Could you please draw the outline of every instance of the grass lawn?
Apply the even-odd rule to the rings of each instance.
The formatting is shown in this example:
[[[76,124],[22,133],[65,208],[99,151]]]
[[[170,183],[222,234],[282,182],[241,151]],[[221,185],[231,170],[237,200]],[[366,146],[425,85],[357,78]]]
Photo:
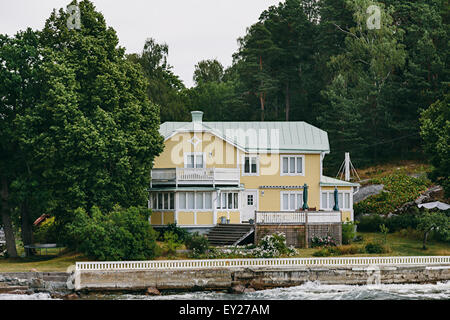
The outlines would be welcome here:
[[[66,271],[68,267],[75,264],[75,262],[80,261],[84,261],[88,260],[81,254],[72,252],[66,252],[62,251],[60,256],[52,255],[37,255],[32,257],[26,258],[7,258],[7,259],[0,257],[0,272],[27,272],[34,268],[39,271],[48,272],[62,272]]]
[[[63,272],[77,261],[87,261],[88,259],[81,254],[72,252],[63,251],[59,256],[51,256],[39,255],[28,258],[7,258],[0,258],[0,272],[25,272],[34,269],[46,272]],[[422,250],[422,240],[404,237],[397,234],[388,234],[387,239],[387,243],[391,249],[391,253],[381,254],[366,254],[344,255],[343,256],[417,256],[450,255],[450,245],[444,243],[429,241],[427,250]],[[374,241],[383,241],[383,235],[380,233],[357,233],[363,237],[363,242],[354,242],[354,245],[363,247],[367,242]],[[299,254],[295,257],[313,257],[312,254],[319,249],[310,247],[309,249],[299,249]],[[187,254],[178,254],[174,256],[160,256],[155,260],[183,259],[187,259]],[[184,247],[179,249],[185,249]]]

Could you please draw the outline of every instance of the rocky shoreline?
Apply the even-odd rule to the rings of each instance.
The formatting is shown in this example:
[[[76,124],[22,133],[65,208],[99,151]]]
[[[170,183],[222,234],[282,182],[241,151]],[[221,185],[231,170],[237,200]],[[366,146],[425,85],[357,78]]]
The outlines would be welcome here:
[[[130,271],[101,271],[82,272],[79,277],[77,286],[73,274],[62,272],[28,272],[0,273],[0,294],[23,294],[28,295],[40,293],[46,293],[53,299],[59,299],[68,300],[97,298],[110,294],[128,293],[156,296],[177,292],[212,291],[217,291],[235,294],[240,294],[273,288],[298,286],[310,282],[318,281],[322,284],[334,285],[367,285],[369,279],[376,280],[376,274],[362,267],[299,267],[294,268],[243,268],[229,269],[223,268],[191,270],[156,271],[152,270]],[[450,266],[446,265],[438,266],[415,265],[417,266],[399,266],[381,267],[377,270],[381,284],[426,284],[450,281]]]

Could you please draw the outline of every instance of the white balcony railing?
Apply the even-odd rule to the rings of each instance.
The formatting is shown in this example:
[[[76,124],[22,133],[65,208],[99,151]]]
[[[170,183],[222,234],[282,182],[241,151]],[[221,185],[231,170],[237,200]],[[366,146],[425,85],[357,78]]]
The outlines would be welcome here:
[[[296,223],[300,224],[311,223],[337,223],[341,222],[341,214],[339,211],[333,212],[325,212],[309,211],[293,212],[273,211],[275,212],[261,211],[257,211],[255,215],[255,220],[256,224],[282,224],[290,223],[294,224]]]
[[[153,169],[151,173],[152,184],[191,184],[195,183],[206,184],[240,184],[240,170],[237,168],[171,168],[169,169]]]

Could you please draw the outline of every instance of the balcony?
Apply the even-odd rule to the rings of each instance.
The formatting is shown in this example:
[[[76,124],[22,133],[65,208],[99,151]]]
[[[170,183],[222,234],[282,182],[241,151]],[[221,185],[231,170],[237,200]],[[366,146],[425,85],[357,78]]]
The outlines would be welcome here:
[[[211,186],[220,185],[240,185],[240,170],[237,168],[170,168],[168,169],[153,169],[151,172],[151,186],[160,185],[213,185]]]

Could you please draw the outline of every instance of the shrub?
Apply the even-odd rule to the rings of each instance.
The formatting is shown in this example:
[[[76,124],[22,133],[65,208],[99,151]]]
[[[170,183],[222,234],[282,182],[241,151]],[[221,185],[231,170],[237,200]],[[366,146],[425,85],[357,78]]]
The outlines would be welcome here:
[[[164,234],[164,247],[166,251],[167,254],[175,254],[177,249],[182,245],[182,244],[178,238],[177,234],[171,231],[166,231]]]
[[[57,226],[55,221],[55,217],[51,217],[42,222],[37,228],[36,226],[35,230],[33,234],[35,244],[36,243],[57,243],[59,239],[58,238],[58,234]]]
[[[361,217],[359,222],[358,225],[358,230],[361,232],[378,232],[379,230],[379,225],[383,224],[385,222],[385,218],[382,217],[376,214],[372,214],[370,215],[366,215]]]
[[[160,241],[164,241],[164,235],[166,232],[170,232],[176,235],[178,240],[182,243],[186,242],[189,237],[190,237],[190,233],[185,229],[180,227],[178,227],[176,223],[172,223],[165,226],[164,227],[160,233],[159,232],[158,239]]]
[[[370,242],[366,244],[364,250],[365,248],[365,252],[370,254],[383,253],[386,251],[384,247],[380,243]]]
[[[209,248],[209,243],[207,237],[199,234],[198,233],[194,233],[187,238],[185,243],[187,248],[193,251],[192,254],[194,257],[198,257],[206,252]]]
[[[67,225],[66,229],[71,246],[91,259],[116,261],[119,260],[145,260],[154,258],[158,252],[158,248],[156,242],[156,233],[147,221],[151,212],[147,209],[132,207],[125,209],[116,205],[111,213],[102,213],[99,208],[94,206],[91,210],[90,217],[85,210],[81,208],[77,209],[74,213],[74,218],[73,222]]]
[[[296,250],[292,247],[288,247],[286,243],[285,233],[272,233],[274,234],[267,235],[262,238],[255,249],[253,249],[253,253],[254,257],[259,258],[271,258],[278,257],[282,255],[286,255],[291,256],[296,254]]]
[[[356,235],[355,228],[355,223],[353,222],[344,222],[342,225],[342,243],[345,244],[349,244],[352,242]]]
[[[326,248],[322,248],[322,249],[315,251],[312,255],[315,257],[326,257],[331,256],[331,252]]]
[[[311,240],[311,247],[320,247],[335,246],[337,245],[336,241],[333,237],[329,236],[325,236],[327,237],[313,237]]]

